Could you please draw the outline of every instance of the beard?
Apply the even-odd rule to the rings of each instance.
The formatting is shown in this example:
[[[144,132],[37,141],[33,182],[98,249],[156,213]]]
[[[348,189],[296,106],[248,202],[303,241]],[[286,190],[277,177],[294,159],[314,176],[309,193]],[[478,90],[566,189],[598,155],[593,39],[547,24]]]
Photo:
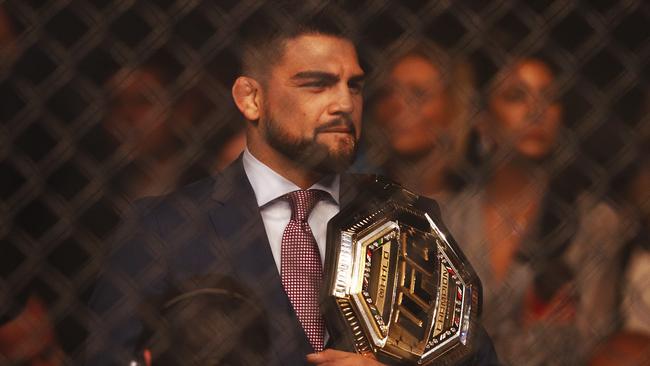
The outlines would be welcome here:
[[[265,138],[268,144],[277,151],[289,159],[301,166],[318,173],[323,174],[327,174],[340,173],[344,171],[351,165],[355,158],[358,146],[355,127],[349,118],[341,117],[328,122],[314,130],[312,138],[304,137],[294,137],[289,134],[287,130],[283,128],[281,123],[271,117],[263,124],[267,127],[264,132]],[[351,144],[346,140],[338,141],[337,146],[332,147],[324,143],[317,141],[318,135],[328,128],[335,126],[347,126],[351,131]]]

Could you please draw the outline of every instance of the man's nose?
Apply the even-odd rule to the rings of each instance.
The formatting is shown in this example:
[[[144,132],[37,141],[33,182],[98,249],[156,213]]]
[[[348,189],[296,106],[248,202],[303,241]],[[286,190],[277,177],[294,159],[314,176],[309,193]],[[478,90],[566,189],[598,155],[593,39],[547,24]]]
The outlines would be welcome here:
[[[336,91],[329,109],[330,114],[351,113],[354,109],[354,98],[352,93],[350,89],[346,86],[341,87],[336,89]]]

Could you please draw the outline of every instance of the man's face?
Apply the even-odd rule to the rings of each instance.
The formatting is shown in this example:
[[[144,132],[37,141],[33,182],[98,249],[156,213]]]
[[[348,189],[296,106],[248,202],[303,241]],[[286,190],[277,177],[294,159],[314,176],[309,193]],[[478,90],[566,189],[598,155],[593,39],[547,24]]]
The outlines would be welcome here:
[[[282,59],[272,68],[264,89],[264,97],[259,122],[259,128],[266,143],[281,154],[303,166],[321,173],[339,172],[347,168],[353,160],[361,130],[363,71],[358,63],[356,52],[352,43],[344,39],[321,35],[303,35],[286,42]]]

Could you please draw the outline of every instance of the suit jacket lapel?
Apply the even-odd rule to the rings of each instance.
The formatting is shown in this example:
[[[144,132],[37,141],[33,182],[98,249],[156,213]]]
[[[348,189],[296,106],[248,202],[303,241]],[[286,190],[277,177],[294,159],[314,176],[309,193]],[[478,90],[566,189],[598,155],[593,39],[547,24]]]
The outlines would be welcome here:
[[[224,254],[231,259],[235,280],[241,282],[242,287],[250,289],[253,300],[259,302],[266,311],[271,338],[270,352],[280,360],[280,364],[291,365],[304,363],[304,354],[311,352],[311,347],[293,311],[284,289],[273,257],[254,193],[244,171],[241,157],[217,178],[213,198],[221,204],[210,211],[210,218],[223,243]]]
[[[345,207],[360,193],[361,187],[360,181],[365,176],[353,174],[342,174],[340,181],[340,196],[339,200],[341,210]]]

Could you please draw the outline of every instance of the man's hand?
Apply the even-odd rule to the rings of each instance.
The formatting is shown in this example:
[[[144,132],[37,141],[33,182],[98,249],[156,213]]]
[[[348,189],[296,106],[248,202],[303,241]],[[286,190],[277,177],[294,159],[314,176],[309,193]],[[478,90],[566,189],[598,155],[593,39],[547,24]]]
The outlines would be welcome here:
[[[322,352],[314,353],[307,355],[307,361],[315,365],[324,366],[346,366],[344,365],[355,366],[359,365],[366,366],[385,366],[385,365],[377,361],[373,354],[365,355],[335,350],[331,349],[327,349]]]

